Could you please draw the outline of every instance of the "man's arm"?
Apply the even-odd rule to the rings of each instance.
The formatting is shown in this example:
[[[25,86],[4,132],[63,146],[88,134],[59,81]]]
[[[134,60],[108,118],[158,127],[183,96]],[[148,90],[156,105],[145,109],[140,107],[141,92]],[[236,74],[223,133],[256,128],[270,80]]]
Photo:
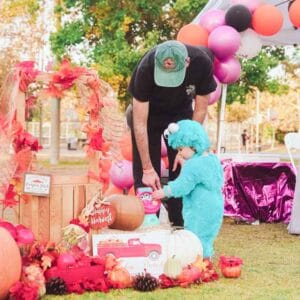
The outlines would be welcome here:
[[[195,102],[194,110],[193,115],[193,120],[197,121],[202,124],[203,124],[204,121],[207,113],[208,107],[209,94],[207,95],[196,95]]]
[[[133,117],[134,131],[137,147],[140,155],[142,166],[144,170],[149,170],[153,168],[150,157],[149,151],[148,136],[147,127],[147,123],[149,108],[149,102],[141,102],[133,98]]]
[[[137,146],[141,161],[143,170],[143,175],[142,182],[146,185],[151,187],[155,190],[160,187],[160,179],[158,175],[154,169],[150,158],[149,149],[148,135],[147,124],[149,109],[149,102],[142,102],[137,100],[133,97],[133,128],[135,136]]]

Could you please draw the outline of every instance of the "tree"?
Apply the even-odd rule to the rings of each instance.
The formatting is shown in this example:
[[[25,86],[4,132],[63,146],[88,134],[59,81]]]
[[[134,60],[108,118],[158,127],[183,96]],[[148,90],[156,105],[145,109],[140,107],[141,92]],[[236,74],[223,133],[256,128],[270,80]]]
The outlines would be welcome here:
[[[76,56],[82,55],[86,64],[91,65],[99,71],[101,77],[110,83],[118,93],[119,99],[126,103],[129,98],[127,91],[129,78],[138,61],[146,51],[156,44],[168,39],[174,39],[180,27],[190,22],[207,2],[207,0],[196,1],[190,0],[159,0],[155,1],[137,0],[102,0],[98,1],[90,0],[63,0],[56,8],[56,12],[66,19],[61,28],[51,37],[52,49],[59,60],[68,55],[73,61],[77,59],[71,53],[77,50]]]
[[[45,23],[42,16],[44,9],[44,1],[40,0],[4,0],[0,2],[1,17],[0,28],[0,78],[0,86],[7,74],[16,63],[22,60],[36,60],[39,52],[45,44],[45,40],[44,36],[49,23]]]
[[[288,89],[287,85],[283,84],[277,79],[272,77],[270,73],[271,69],[277,67],[286,58],[285,53],[285,49],[282,47],[265,47],[257,56],[251,59],[247,60],[245,59],[241,60],[242,68],[242,73],[240,79],[237,83],[232,84],[228,86],[227,102],[228,104],[232,103],[236,101],[244,103],[248,94],[253,94],[257,88],[260,91],[267,91],[273,94],[281,94],[286,93]]]

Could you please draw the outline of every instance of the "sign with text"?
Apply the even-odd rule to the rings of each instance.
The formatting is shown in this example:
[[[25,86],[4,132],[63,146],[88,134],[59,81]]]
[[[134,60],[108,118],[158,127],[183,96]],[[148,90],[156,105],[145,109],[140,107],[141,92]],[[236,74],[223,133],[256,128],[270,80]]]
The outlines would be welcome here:
[[[51,175],[46,174],[30,173],[25,173],[24,176],[23,193],[25,194],[29,194],[39,196],[44,196],[46,197],[50,195],[51,181]]]
[[[116,216],[116,211],[114,207],[109,203],[103,203],[101,204],[95,204],[94,209],[91,213],[89,218],[90,226],[93,229],[98,229],[105,228],[112,224],[115,220]]]

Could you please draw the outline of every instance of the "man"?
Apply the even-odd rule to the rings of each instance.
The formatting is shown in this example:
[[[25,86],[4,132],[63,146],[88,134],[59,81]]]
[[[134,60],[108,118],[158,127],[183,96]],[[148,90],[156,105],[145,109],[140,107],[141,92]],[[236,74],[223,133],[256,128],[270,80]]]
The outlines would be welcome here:
[[[245,128],[243,132],[241,135],[242,143],[243,151],[247,153],[248,151],[247,152],[248,148],[247,145],[247,141],[249,138],[248,133],[247,135],[247,131]]]
[[[133,97],[132,108],[133,136],[133,172],[135,183],[135,187],[148,186],[155,190],[161,187],[160,182],[161,135],[170,123],[185,119],[193,119],[203,124],[207,111],[209,94],[215,90],[216,84],[213,75],[212,58],[208,48],[188,46],[176,41],[167,41],[157,46],[145,54],[134,71],[129,86],[129,91]],[[183,221],[181,213],[182,207],[182,199],[169,199],[168,206],[169,221],[175,226],[183,226]],[[168,146],[169,172],[169,179],[174,180],[178,175],[180,170],[178,166],[180,161],[176,151]]]

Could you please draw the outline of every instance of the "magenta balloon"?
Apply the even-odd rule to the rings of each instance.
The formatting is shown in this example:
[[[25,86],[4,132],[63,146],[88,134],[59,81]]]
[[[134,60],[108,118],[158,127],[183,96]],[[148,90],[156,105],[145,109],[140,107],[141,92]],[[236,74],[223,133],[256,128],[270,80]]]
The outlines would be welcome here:
[[[209,32],[213,31],[216,28],[220,26],[225,25],[225,11],[217,9],[213,9],[208,11],[201,16],[199,21],[198,24],[202,26]]]
[[[241,39],[240,35],[237,30],[230,26],[222,26],[218,27],[211,32],[208,39],[208,46],[214,53],[219,59],[224,59],[231,56],[235,54],[235,52],[239,49],[241,41]]]
[[[167,156],[167,147],[163,137],[161,137],[161,157],[163,157]]]
[[[241,67],[240,63],[238,59],[234,57],[230,57],[225,60],[221,61],[216,61],[215,65],[214,66],[214,73],[221,83],[224,83],[229,84],[234,82],[238,80],[240,76],[241,72]]]
[[[261,4],[262,4],[263,1],[261,0],[231,0],[230,3],[231,5],[235,5],[240,4],[245,6],[249,9],[252,14],[256,8]]]
[[[215,75],[214,78],[217,84],[216,90],[210,94],[209,101],[208,100],[208,105],[212,105],[218,101],[221,95],[222,90],[220,81],[218,79]]]
[[[117,187],[121,189],[130,189],[133,185],[134,181],[133,177],[132,162],[127,160],[120,160],[122,161],[115,162],[112,166],[109,172],[112,183]]]

